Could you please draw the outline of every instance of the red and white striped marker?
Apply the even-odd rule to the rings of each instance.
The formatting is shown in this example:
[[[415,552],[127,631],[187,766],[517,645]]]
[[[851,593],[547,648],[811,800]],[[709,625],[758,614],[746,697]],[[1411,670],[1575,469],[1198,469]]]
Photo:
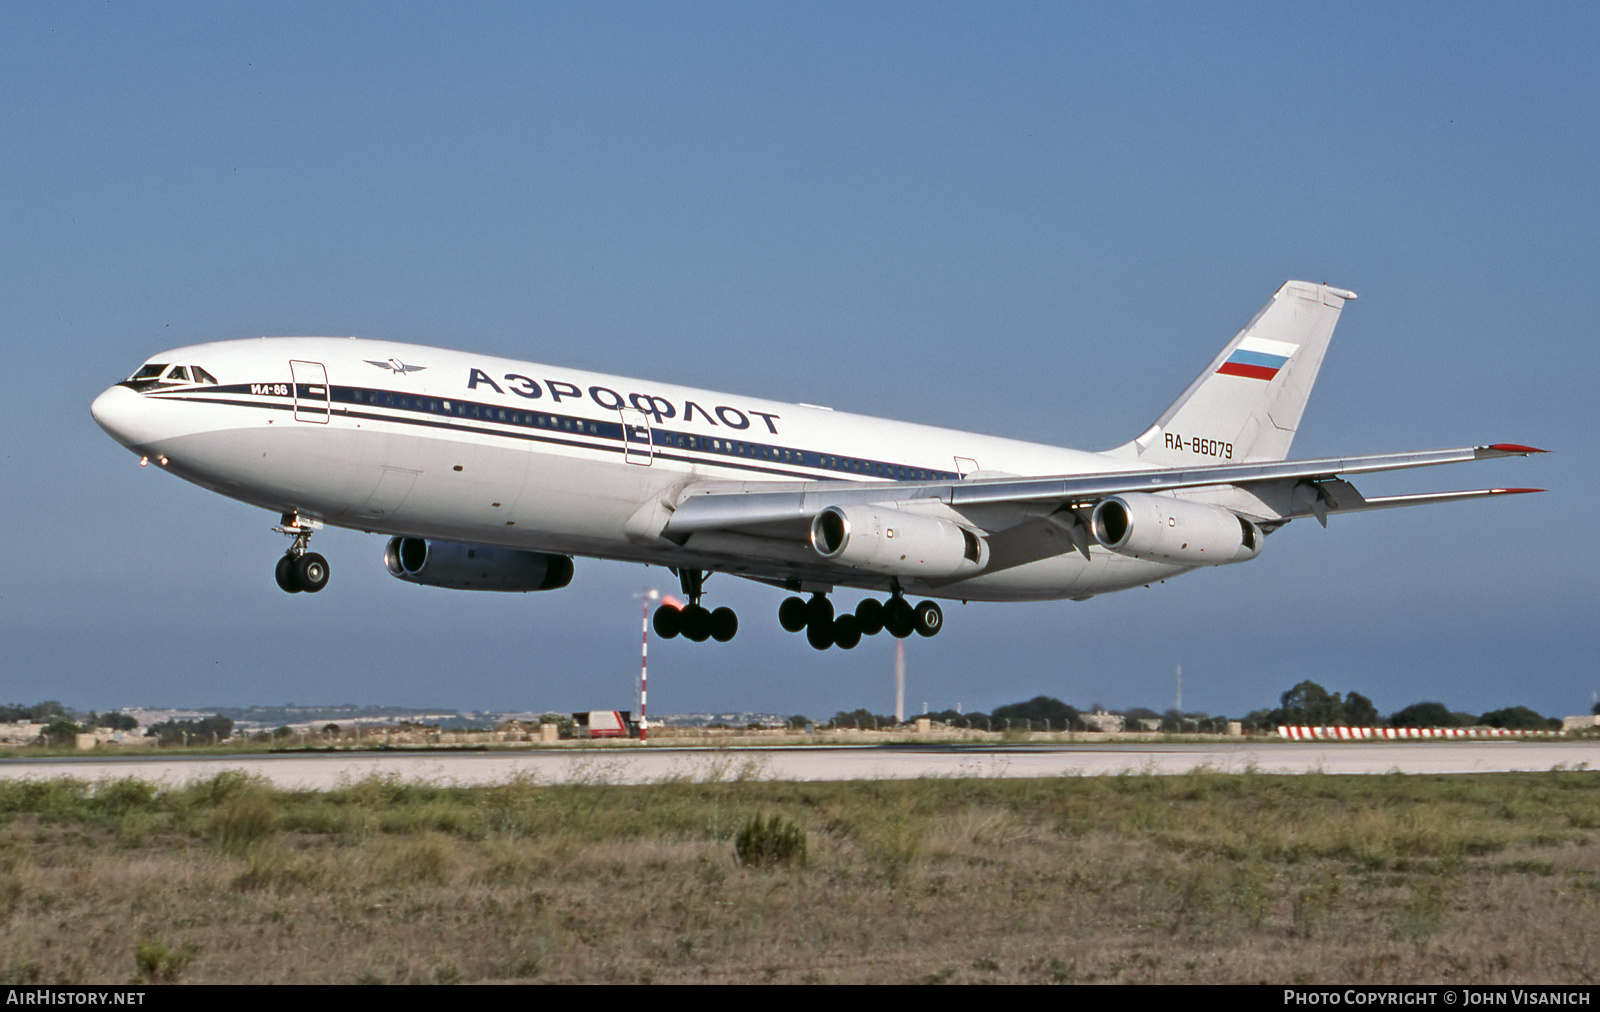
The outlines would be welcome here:
[[[1548,737],[1559,733],[1554,731],[1495,728],[1428,728],[1406,727],[1399,728],[1304,726],[1280,726],[1278,730],[1280,737],[1294,741],[1331,740],[1360,740],[1378,738],[1394,740],[1525,737]]]
[[[647,707],[647,662],[650,601],[660,595],[654,590],[642,594],[642,622],[641,669],[639,704],[639,726],[641,743],[647,742],[648,734]]]

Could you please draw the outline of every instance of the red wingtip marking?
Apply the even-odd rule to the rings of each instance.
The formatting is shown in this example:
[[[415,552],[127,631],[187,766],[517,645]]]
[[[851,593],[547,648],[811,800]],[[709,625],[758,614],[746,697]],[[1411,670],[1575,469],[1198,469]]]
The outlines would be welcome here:
[[[1497,494],[1513,494],[1540,493],[1548,490],[1539,488],[1508,488],[1506,489],[1497,489],[1493,491]]]
[[[1495,450],[1508,453],[1518,453],[1529,454],[1550,452],[1545,450],[1524,445],[1518,444],[1500,443],[1502,444],[1491,444],[1489,448]]]

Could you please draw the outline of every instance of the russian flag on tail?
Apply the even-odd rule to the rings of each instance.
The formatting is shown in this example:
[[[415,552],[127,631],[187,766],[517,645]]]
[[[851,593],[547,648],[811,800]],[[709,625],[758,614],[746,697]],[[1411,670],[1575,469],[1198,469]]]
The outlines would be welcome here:
[[[1218,369],[1218,374],[1270,381],[1287,362],[1298,346],[1291,343],[1251,336],[1246,336]]]

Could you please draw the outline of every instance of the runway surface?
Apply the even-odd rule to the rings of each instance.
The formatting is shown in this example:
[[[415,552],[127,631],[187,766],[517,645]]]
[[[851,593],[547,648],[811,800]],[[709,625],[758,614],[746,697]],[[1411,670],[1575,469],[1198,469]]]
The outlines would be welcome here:
[[[670,780],[719,781],[746,779],[842,781],[928,777],[1037,777],[1135,774],[1178,775],[1199,769],[1270,774],[1456,774],[1600,768],[1600,741],[1578,742],[1071,744],[1008,746],[906,745],[696,749],[658,746],[504,752],[418,752],[300,753],[227,757],[174,755],[0,760],[0,776],[7,779],[69,777],[96,782],[131,777],[175,785],[234,769],[256,774],[284,789],[327,789],[375,775],[463,786],[502,783],[521,777],[540,783],[643,784]]]

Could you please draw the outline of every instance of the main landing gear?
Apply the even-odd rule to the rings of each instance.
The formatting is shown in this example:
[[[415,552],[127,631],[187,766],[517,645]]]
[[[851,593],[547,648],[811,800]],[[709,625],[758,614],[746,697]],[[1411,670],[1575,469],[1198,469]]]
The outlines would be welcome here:
[[[808,642],[819,651],[833,646],[849,650],[858,645],[863,636],[875,635],[886,630],[894,637],[903,639],[915,633],[925,637],[936,635],[943,626],[942,609],[933,601],[924,601],[913,607],[897,589],[887,603],[871,598],[861,600],[854,612],[836,616],[833,605],[824,594],[816,594],[808,600],[792,596],[781,603],[779,610],[779,622],[786,631],[796,633],[804,631]]]
[[[273,530],[293,538],[292,544],[276,565],[275,576],[278,586],[287,593],[317,593],[326,586],[329,578],[328,562],[321,554],[306,551],[309,538],[319,524],[302,521],[296,513],[285,513],[282,518],[282,524]]]
[[[708,639],[726,643],[735,637],[738,629],[737,614],[730,608],[724,607],[708,610],[700,604],[706,572],[700,570],[678,569],[682,591],[689,601],[688,606],[682,608],[669,604],[664,604],[656,610],[652,624],[658,636],[669,640],[680,634],[693,642],[703,642]]]
[[[779,622],[787,632],[805,632],[808,643],[820,651],[833,646],[852,650],[863,637],[886,631],[901,640],[915,633],[928,638],[937,634],[943,626],[942,610],[936,602],[924,601],[914,606],[896,588],[887,603],[871,598],[860,601],[854,612],[836,616],[832,603],[825,594],[815,594],[808,600],[796,596],[785,599],[779,609]],[[657,635],[666,640],[680,635],[699,643],[711,638],[726,643],[737,634],[738,620],[734,610],[723,606],[711,611],[700,604],[707,571],[684,569],[678,572],[683,593],[690,603],[685,607],[664,604],[656,610],[652,623]]]

